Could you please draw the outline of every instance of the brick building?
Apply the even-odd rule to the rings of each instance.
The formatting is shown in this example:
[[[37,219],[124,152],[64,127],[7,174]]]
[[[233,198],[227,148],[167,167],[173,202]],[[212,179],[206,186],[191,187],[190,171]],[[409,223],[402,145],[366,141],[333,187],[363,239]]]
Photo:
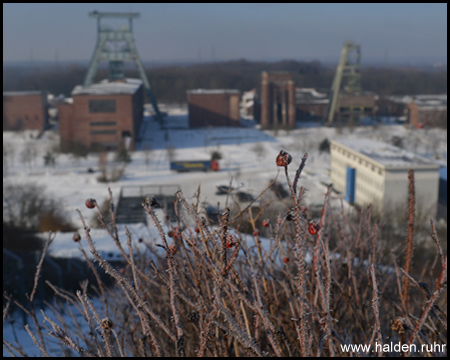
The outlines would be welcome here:
[[[295,106],[295,94],[294,83],[291,75],[287,72],[269,72],[263,71],[262,76],[261,103],[261,125],[263,129],[280,128],[295,128],[296,113]]]
[[[338,119],[344,122],[351,120],[353,118],[358,118],[362,116],[371,116],[375,115],[376,109],[376,101],[378,100],[378,96],[374,93],[366,92],[359,94],[347,94],[343,92],[339,94],[338,100],[338,104],[336,110],[337,119]]]
[[[66,101],[58,106],[59,130],[61,138],[61,151],[68,151],[77,143],[91,149],[115,149],[123,144],[130,149],[134,148],[135,142],[143,117],[143,109],[144,93],[142,80],[136,79],[125,79],[120,81],[114,81],[104,80],[89,87],[76,86],[72,92],[72,97],[70,101]]]
[[[412,101],[406,106],[408,116],[410,124],[415,127],[436,126],[447,127],[447,95],[416,95]]]
[[[208,90],[202,89],[198,89],[196,90],[188,90],[187,93],[189,113],[189,125],[191,128],[209,126],[240,126],[240,94],[239,90],[227,89]]]
[[[3,130],[44,130],[44,129],[48,122],[48,116],[47,93],[42,91],[7,91],[3,93]]]

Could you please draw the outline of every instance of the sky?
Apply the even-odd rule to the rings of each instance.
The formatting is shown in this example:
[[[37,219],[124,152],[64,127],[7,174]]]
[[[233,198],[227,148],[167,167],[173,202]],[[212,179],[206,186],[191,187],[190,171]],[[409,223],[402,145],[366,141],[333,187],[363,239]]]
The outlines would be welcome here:
[[[77,61],[90,59],[95,48],[97,25],[95,19],[88,16],[90,11],[138,12],[142,15],[133,22],[134,37],[141,60],[151,62],[203,62],[238,59],[261,61],[270,61],[286,59],[329,62],[338,62],[343,43],[350,40],[361,46],[362,62],[399,63],[426,63],[447,62],[447,4],[270,4],[265,3],[257,4],[115,4],[93,3],[81,4],[3,3],[3,61]],[[117,27],[126,23],[126,21],[105,19],[104,23]]]

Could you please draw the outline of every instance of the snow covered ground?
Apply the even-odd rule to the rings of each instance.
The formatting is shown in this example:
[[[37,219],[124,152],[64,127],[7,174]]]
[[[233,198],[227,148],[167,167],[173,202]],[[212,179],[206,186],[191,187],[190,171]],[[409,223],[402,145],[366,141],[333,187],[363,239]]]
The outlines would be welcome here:
[[[127,165],[122,179],[109,184],[97,181],[99,160],[98,154],[91,154],[77,161],[69,154],[57,154],[56,167],[45,167],[43,158],[47,151],[58,148],[59,136],[56,131],[48,131],[38,140],[34,131],[14,132],[3,132],[4,162],[3,184],[21,184],[32,183],[44,186],[48,195],[61,202],[73,224],[81,228],[81,223],[75,208],[79,208],[89,224],[96,215],[96,211],[87,209],[84,204],[85,198],[94,197],[99,204],[108,199],[108,186],[117,201],[122,186],[139,185],[170,185],[179,186],[188,200],[192,198],[201,184],[201,201],[216,206],[224,206],[225,196],[216,194],[218,185],[229,185],[256,196],[278,175],[278,180],[285,185],[284,173],[275,165],[275,159],[281,148],[290,153],[294,158],[291,170],[292,178],[304,152],[309,152],[308,161],[299,183],[308,190],[305,201],[307,206],[322,205],[326,186],[329,182],[330,154],[319,153],[319,144],[326,138],[331,139],[368,138],[391,142],[392,137],[397,136],[403,139],[404,148],[429,158],[437,158],[440,164],[447,166],[447,133],[439,129],[409,130],[386,119],[386,124],[375,127],[371,126],[358,127],[351,131],[345,128],[340,132],[335,128],[320,127],[315,124],[299,123],[297,130],[285,131],[261,131],[251,120],[241,120],[246,125],[240,128],[215,128],[189,129],[186,108],[168,107],[167,131],[163,130],[150,116],[146,116],[142,128],[142,138],[132,155],[132,162]],[[219,172],[203,172],[179,173],[170,170],[167,147],[175,148],[175,159],[182,160],[208,159],[215,150],[222,154]],[[78,251],[72,240],[72,233],[58,233],[50,249],[53,254],[62,256],[75,255]],[[104,230],[95,230],[95,237],[98,248],[108,252],[114,250]],[[148,237],[150,229],[142,223],[128,226],[136,239],[143,236]],[[340,207],[340,196],[333,193],[331,205]],[[24,161],[26,149],[31,149],[32,154],[28,161]],[[111,152],[108,156],[112,164],[115,154]]]
[[[279,181],[285,185],[284,173],[275,165],[275,158],[281,149],[290,153],[294,159],[290,169],[292,178],[304,152],[309,154],[307,164],[299,183],[308,190],[305,201],[307,206],[321,205],[329,182],[330,158],[329,154],[319,152],[319,144],[325,139],[361,138],[374,139],[390,142],[394,135],[402,138],[405,149],[436,160],[443,165],[447,165],[447,132],[437,129],[410,130],[387,119],[383,125],[358,127],[353,130],[320,127],[315,124],[299,123],[297,130],[285,131],[260,131],[252,120],[243,120],[242,128],[219,128],[189,129],[186,108],[167,107],[168,112],[167,123],[168,131],[160,129],[159,124],[146,115],[142,129],[142,138],[131,155],[132,161],[127,165],[122,180],[108,184],[97,181],[99,160],[98,154],[91,154],[77,161],[69,154],[57,154],[55,167],[45,167],[43,158],[46,152],[59,147],[59,134],[54,131],[48,131],[38,138],[36,132],[3,132],[4,166],[3,184],[24,184],[31,183],[44,186],[47,195],[59,200],[84,239],[84,231],[75,208],[79,208],[89,224],[96,215],[96,211],[87,209],[83,201],[91,196],[100,204],[109,197],[108,190],[110,186],[116,201],[123,186],[136,185],[179,185],[188,201],[194,201],[194,195],[201,184],[201,202],[223,207],[225,200],[224,195],[216,195],[218,185],[229,185],[256,196],[277,176]],[[209,159],[213,151],[219,151],[222,155],[219,172],[197,172],[180,174],[170,170],[168,146],[175,149],[175,158],[181,160]],[[72,242],[72,233],[57,233],[49,251],[55,256],[80,256],[77,243]],[[104,229],[92,229],[91,234],[99,251],[108,259],[114,258],[119,252]],[[4,338],[14,342],[14,335],[20,340],[29,355],[41,355],[24,331],[14,334],[8,321],[3,328]],[[142,237],[150,240],[157,237],[156,229],[150,224],[132,224],[128,226],[136,246],[143,246],[136,241]],[[333,193],[331,205],[340,208],[341,195]],[[119,236],[125,245],[124,225],[119,225]],[[114,153],[109,153],[107,158],[114,159]]]

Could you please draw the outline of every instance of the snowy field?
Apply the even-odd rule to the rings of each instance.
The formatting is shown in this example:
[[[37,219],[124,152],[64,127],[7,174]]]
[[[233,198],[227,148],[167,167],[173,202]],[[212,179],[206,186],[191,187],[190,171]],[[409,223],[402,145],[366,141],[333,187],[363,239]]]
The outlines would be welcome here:
[[[252,120],[243,120],[242,128],[224,128],[188,129],[187,110],[180,108],[168,107],[167,130],[161,130],[158,123],[154,122],[150,116],[145,117],[141,133],[142,137],[131,154],[132,160],[126,167],[122,180],[107,184],[98,181],[99,154],[90,154],[78,161],[68,154],[57,154],[55,167],[45,167],[43,158],[46,153],[59,146],[59,134],[54,131],[46,131],[41,138],[37,138],[37,132],[3,132],[4,164],[3,184],[36,184],[44,186],[47,195],[60,201],[72,223],[77,226],[84,239],[84,232],[75,209],[79,208],[89,224],[97,212],[89,209],[83,204],[86,198],[95,198],[99,204],[108,199],[108,186],[112,190],[116,203],[122,186],[139,185],[171,185],[180,186],[187,200],[194,202],[194,196],[200,184],[202,204],[224,207],[225,197],[216,194],[217,186],[230,185],[256,197],[265,189],[271,180],[278,176],[278,181],[285,185],[284,172],[278,169],[274,160],[281,149],[290,153],[294,159],[290,170],[292,178],[304,152],[309,154],[306,166],[299,183],[307,189],[305,202],[308,207],[322,205],[327,184],[330,184],[330,154],[319,152],[319,144],[325,139],[336,139],[366,138],[390,142],[394,136],[402,138],[405,149],[447,165],[447,132],[437,129],[410,130],[387,119],[383,125],[358,127],[353,130],[319,127],[315,124],[299,123],[297,130],[285,131],[260,131]],[[219,151],[222,155],[219,172],[197,172],[180,174],[170,170],[167,147],[175,148],[175,159],[182,160],[209,159],[213,151]],[[49,251],[54,256],[80,257],[78,245],[72,241],[72,233],[57,233]],[[41,356],[39,351],[24,330],[12,331],[11,326],[7,320],[3,330],[4,339],[13,343],[18,340],[30,356]],[[97,247],[107,260],[118,256],[118,250],[104,229],[92,229],[91,234]],[[135,246],[145,248],[136,240],[140,238],[157,239],[156,229],[150,224],[128,224]],[[333,207],[340,208],[342,195],[333,193],[331,203]],[[124,225],[119,225],[119,236],[125,245],[126,239]],[[55,340],[55,354],[63,355]],[[269,247],[268,240],[263,238],[263,247]],[[33,154],[25,160],[24,151]],[[112,161],[115,154],[111,152],[107,157]],[[4,349],[3,356],[10,355]],[[41,234],[46,239],[48,234]]]
[[[351,131],[345,128],[340,132],[335,128],[320,127],[314,124],[299,123],[296,131],[260,131],[253,121],[244,119],[242,128],[224,128],[188,129],[187,109],[168,107],[167,130],[161,130],[159,125],[147,115],[143,122],[140,141],[136,145],[136,151],[131,153],[132,161],[126,166],[124,176],[117,182],[106,183],[98,181],[99,155],[92,154],[78,160],[67,154],[57,154],[55,167],[45,167],[43,158],[47,151],[58,148],[59,136],[56,131],[48,131],[40,138],[36,139],[37,132],[30,131],[18,132],[3,132],[4,162],[3,184],[25,184],[30,183],[44,186],[46,194],[60,201],[72,223],[82,232],[80,219],[75,209],[80,209],[88,224],[96,217],[96,211],[87,209],[83,202],[92,196],[100,204],[109,198],[108,187],[112,190],[116,204],[122,186],[155,185],[168,185],[179,186],[187,199],[193,201],[199,185],[201,186],[201,200],[203,204],[224,207],[225,196],[216,195],[217,186],[230,185],[256,197],[265,189],[271,180],[278,176],[278,181],[285,185],[284,173],[276,166],[275,159],[281,148],[294,156],[290,169],[292,178],[304,152],[310,154],[299,184],[308,189],[305,200],[307,206],[320,206],[323,202],[326,187],[330,182],[330,154],[319,152],[319,144],[326,138],[335,140],[357,138],[375,139],[388,142],[395,136],[402,137],[404,148],[436,161],[447,166],[447,132],[437,129],[419,129],[409,130],[386,119],[386,123],[377,127],[369,126],[358,127]],[[219,162],[221,170],[217,172],[202,172],[180,173],[170,170],[167,147],[174,147],[176,160],[209,159],[213,151],[218,151],[223,155]],[[72,233],[58,233],[49,250],[54,256],[78,256],[77,245],[72,240]],[[99,250],[110,252],[115,250],[104,230],[95,230],[94,237]],[[143,224],[129,224],[134,239],[151,236],[154,229]],[[339,208],[341,195],[333,193],[331,205]],[[25,162],[23,153],[30,148],[33,155]],[[112,165],[115,155],[112,151],[108,156]],[[7,152],[7,166],[5,169],[5,148]],[[124,232],[124,226],[119,226],[120,231]]]

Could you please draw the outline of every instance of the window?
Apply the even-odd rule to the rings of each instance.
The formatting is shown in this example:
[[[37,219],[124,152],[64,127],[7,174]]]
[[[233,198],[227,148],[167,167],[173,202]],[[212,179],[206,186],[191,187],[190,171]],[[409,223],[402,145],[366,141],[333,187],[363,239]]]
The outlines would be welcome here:
[[[106,134],[116,134],[116,130],[93,130],[89,133],[93,135]]]
[[[114,121],[106,121],[104,122],[90,122],[90,125],[93,126],[115,126],[117,123]]]
[[[92,113],[112,113],[116,112],[116,101],[113,99],[93,99],[89,100],[89,112]]]

